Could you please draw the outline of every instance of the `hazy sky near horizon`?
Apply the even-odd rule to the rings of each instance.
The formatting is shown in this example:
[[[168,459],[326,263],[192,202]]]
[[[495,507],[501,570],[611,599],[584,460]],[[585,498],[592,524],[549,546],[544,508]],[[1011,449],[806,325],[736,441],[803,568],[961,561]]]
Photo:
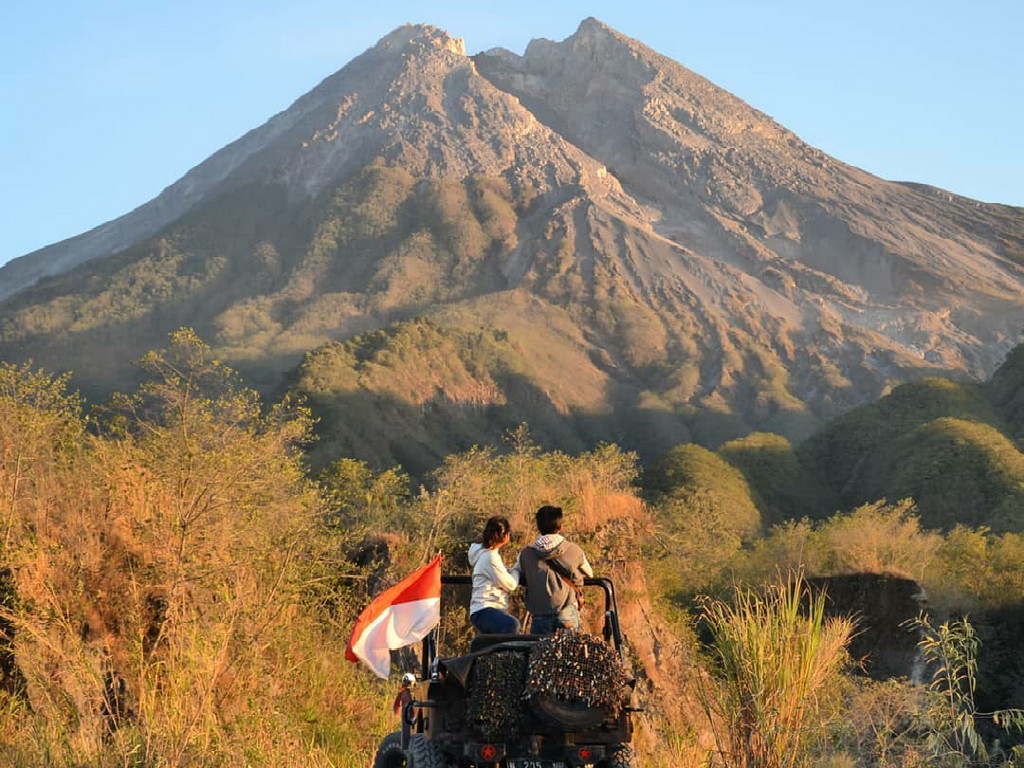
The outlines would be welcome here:
[[[499,46],[521,53],[531,38],[562,39],[572,34],[582,19],[592,15],[727,89],[832,156],[885,178],[930,184],[985,201],[1024,206],[1024,44],[1024,4],[1018,0],[813,2],[809,0],[538,1],[390,0],[362,3],[321,0],[179,0],[173,3],[142,0],[52,0],[46,3],[5,2],[0,10],[0,105],[0,163],[5,181],[0,190],[0,263],[87,230],[142,205],[218,149],[269,119],[397,26],[409,22],[430,22],[465,40],[469,54]]]

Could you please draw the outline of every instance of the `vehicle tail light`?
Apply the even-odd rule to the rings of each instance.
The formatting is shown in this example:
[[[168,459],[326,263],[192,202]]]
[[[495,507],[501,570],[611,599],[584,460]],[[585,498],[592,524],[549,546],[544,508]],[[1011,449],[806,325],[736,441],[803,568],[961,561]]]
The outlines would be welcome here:
[[[599,745],[577,746],[573,748],[569,754],[570,762],[575,765],[588,765],[593,764],[605,757],[605,750],[603,746]]]
[[[504,749],[499,745],[487,743],[479,746],[477,752],[480,759],[491,762],[496,761],[503,756]]]

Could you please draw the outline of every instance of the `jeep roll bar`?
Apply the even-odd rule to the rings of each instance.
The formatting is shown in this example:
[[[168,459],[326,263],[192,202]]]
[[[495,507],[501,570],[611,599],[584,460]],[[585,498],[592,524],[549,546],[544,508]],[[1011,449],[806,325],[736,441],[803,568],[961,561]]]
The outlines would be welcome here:
[[[613,582],[605,577],[585,577],[584,582],[584,587],[598,587],[603,590],[605,597],[605,609],[604,613],[605,623],[603,631],[606,640],[610,640],[621,658],[623,654],[623,640],[618,616],[616,595]],[[436,627],[422,640],[422,667],[424,679],[428,677],[430,667],[437,654],[436,639]],[[441,585],[458,586],[470,586],[472,582],[472,575],[441,574]]]

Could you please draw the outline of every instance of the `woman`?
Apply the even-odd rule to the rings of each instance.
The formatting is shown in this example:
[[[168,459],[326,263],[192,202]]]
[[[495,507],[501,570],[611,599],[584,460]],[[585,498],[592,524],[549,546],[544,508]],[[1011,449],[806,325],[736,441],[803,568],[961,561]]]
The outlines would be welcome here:
[[[507,518],[495,516],[488,519],[483,529],[482,543],[474,543],[469,547],[468,556],[472,569],[472,596],[470,606],[470,621],[479,632],[489,634],[517,634],[521,623],[507,611],[510,594],[518,585],[519,579],[518,567],[507,569],[500,555],[500,548],[510,541],[510,525]]]

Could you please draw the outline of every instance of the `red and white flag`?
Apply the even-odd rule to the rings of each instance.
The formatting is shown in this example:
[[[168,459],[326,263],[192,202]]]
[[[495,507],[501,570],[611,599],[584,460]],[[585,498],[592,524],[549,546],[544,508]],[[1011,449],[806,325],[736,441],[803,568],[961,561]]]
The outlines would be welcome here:
[[[421,640],[440,622],[441,557],[439,553],[433,561],[382,593],[369,604],[358,617],[346,649],[346,658],[351,661],[363,661],[381,678],[388,678],[390,671],[390,650],[400,648]]]

